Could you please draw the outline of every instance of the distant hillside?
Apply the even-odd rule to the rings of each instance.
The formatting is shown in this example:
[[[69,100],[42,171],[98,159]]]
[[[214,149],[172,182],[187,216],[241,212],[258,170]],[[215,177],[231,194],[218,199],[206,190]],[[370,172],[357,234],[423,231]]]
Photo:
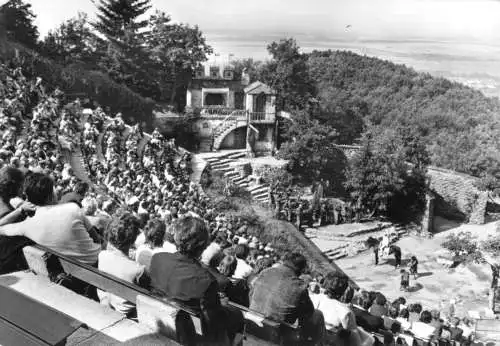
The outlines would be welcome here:
[[[486,173],[500,178],[500,101],[496,98],[488,98],[478,91],[458,83],[417,72],[405,66],[344,51],[311,53],[308,60],[309,72],[315,83],[320,109],[318,117],[335,127],[340,133],[341,142],[348,144],[354,140],[368,124],[385,127],[400,125],[414,127],[422,136],[431,154],[432,164],[481,177]]]

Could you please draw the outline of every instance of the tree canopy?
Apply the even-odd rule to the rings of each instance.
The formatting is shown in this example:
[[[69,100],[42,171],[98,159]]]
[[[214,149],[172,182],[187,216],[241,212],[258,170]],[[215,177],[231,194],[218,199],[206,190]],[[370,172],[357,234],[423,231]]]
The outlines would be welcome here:
[[[307,108],[311,99],[314,95],[314,87],[312,82],[309,77],[307,62],[307,55],[301,53],[296,41],[292,37],[268,44],[267,49],[272,58],[262,69],[260,76],[264,81],[277,91],[277,105],[278,109],[288,111],[297,109],[302,110]]]
[[[289,169],[296,179],[296,182],[304,184],[310,184],[315,182],[324,181],[328,183],[327,190],[339,193],[343,192],[342,183],[344,179],[345,157],[341,150],[336,146],[337,134],[333,128],[322,125],[317,120],[311,120],[303,113],[295,114],[293,121],[290,125],[286,134],[287,140],[281,147],[278,154],[278,158],[289,160]]]
[[[139,20],[139,17],[143,15],[152,7],[151,0],[100,0],[96,3],[97,13],[97,21],[93,24],[94,28],[109,40],[115,42],[120,42],[125,43],[130,36],[137,33],[148,25],[147,20]]]
[[[2,26],[6,33],[7,38],[12,41],[20,43],[29,48],[36,48],[39,35],[38,29],[34,23],[36,16],[33,12],[30,4],[22,0],[10,0],[0,7],[0,14],[2,21]]]
[[[428,154],[423,144],[411,129],[402,127],[392,128],[371,127],[364,135],[362,141],[362,150],[350,163],[346,172],[345,186],[356,210],[361,213],[385,216],[403,221],[409,221],[421,215],[425,207],[426,181],[426,167],[429,161]]]

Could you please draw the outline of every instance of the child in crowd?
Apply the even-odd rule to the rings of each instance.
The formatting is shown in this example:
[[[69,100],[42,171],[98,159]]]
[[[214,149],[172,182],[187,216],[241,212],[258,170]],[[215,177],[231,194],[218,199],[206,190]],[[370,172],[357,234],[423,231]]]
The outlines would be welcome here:
[[[409,287],[410,274],[404,269],[401,269],[400,271],[401,275],[401,279],[400,290],[405,291],[407,291]]]
[[[409,264],[410,270],[410,274],[414,275],[414,276],[415,281],[418,277],[418,261],[416,257],[417,256],[412,256]]]

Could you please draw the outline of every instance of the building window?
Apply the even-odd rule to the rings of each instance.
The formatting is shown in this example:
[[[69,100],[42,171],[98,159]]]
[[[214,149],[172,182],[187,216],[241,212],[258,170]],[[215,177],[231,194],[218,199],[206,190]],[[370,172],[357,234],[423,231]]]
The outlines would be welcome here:
[[[209,71],[210,69],[210,77],[215,79],[220,78],[220,70],[219,66],[210,66]]]
[[[204,105],[207,106],[226,106],[226,94],[218,93],[206,93],[205,96]]]
[[[223,73],[224,79],[229,80],[233,80],[234,76],[234,71],[231,69],[225,69]]]
[[[202,126],[204,129],[209,128],[209,123],[208,122],[204,122]]]

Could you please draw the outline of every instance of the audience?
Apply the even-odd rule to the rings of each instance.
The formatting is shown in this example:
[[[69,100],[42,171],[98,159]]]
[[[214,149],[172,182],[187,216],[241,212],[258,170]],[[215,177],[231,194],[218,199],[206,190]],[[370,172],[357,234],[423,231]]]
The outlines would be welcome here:
[[[242,330],[242,315],[228,301],[247,306],[271,319],[290,323],[299,322],[303,343],[324,341],[325,328],[336,333],[335,345],[372,345],[375,339],[364,330],[394,337],[403,336],[436,341],[439,337],[460,342],[469,340],[473,334],[472,322],[451,316],[450,326],[442,321],[438,311],[422,311],[421,304],[411,304],[408,310],[404,298],[389,304],[381,293],[363,291],[356,293],[348,287],[346,277],[331,272],[323,278],[315,273],[302,276],[308,267],[305,258],[299,254],[286,254],[281,263],[279,254],[268,244],[262,243],[249,230],[249,222],[216,212],[216,208],[196,185],[190,182],[190,154],[179,152],[173,141],[166,140],[156,129],[148,139],[139,126],[127,127],[119,114],[110,121],[100,109],[84,113],[81,103],[77,100],[61,109],[57,95],[47,96],[37,83],[25,88],[25,78],[17,71],[4,78],[9,85],[6,92],[12,102],[0,101],[5,115],[0,121],[0,274],[27,268],[21,253],[22,246],[35,242],[89,265],[97,265],[99,270],[181,302],[201,313],[205,335],[213,340],[232,339]],[[293,192],[275,187],[271,194],[272,207],[278,216],[300,225],[316,222],[320,224],[348,222],[353,219],[353,210],[348,204],[338,204],[318,199],[311,202],[292,198]],[[59,145],[67,143],[69,150],[81,148],[86,168],[91,174],[92,186],[77,179],[70,165],[64,162]],[[98,291],[100,301],[133,319],[136,313],[134,304],[114,295]],[[24,112],[24,99],[34,93],[38,94],[39,102],[31,112]],[[412,257],[411,274],[417,275],[417,259]],[[125,200],[129,211],[115,211]],[[400,259],[396,250],[396,266]]]

